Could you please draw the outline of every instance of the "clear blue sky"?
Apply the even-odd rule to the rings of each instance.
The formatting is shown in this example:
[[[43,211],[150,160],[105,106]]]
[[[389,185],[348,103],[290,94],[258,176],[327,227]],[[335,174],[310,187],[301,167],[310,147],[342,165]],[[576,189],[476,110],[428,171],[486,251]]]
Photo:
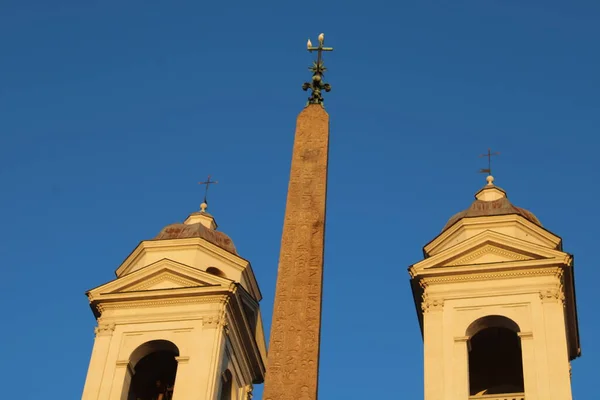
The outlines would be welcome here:
[[[334,90],[325,97],[331,118],[331,140],[320,390],[321,399],[422,398],[422,342],[410,293],[407,266],[422,259],[421,247],[437,234],[451,215],[467,207],[485,180],[477,171],[486,163],[477,157],[489,147],[502,153],[494,163],[496,182],[515,204],[532,210],[548,229],[563,237],[565,250],[576,255],[576,282],[583,356],[572,364],[574,398],[587,399],[597,390],[599,349],[597,308],[599,200],[598,172],[600,65],[600,3],[596,0],[353,1],[158,1],[2,0],[0,7],[0,249],[3,275],[0,286],[3,397],[79,399],[93,342],[94,320],[83,292],[113,278],[113,272],[140,240],[152,238],[166,224],[183,220],[201,202],[202,190],[196,183],[211,174],[221,182],[211,192],[211,210],[223,231],[232,237],[241,255],[251,260],[264,295],[262,308],[269,330],[295,120],[307,98],[300,85],[311,77],[307,70],[312,58],[305,50],[306,39],[324,31],[335,52],[327,55],[328,79]]]

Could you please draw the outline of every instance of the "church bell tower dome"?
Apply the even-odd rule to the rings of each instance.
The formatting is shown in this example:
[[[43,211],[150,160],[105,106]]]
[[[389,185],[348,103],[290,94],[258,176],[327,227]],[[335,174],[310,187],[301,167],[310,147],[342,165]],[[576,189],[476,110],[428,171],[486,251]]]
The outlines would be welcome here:
[[[223,232],[217,231],[217,225],[212,215],[206,212],[206,203],[201,204],[201,211],[190,214],[184,222],[171,224],[163,228],[160,232],[153,240],[187,239],[190,238],[201,238],[237,256],[237,251],[231,238]]]
[[[442,231],[444,231],[456,223],[464,218],[485,217],[500,215],[519,215],[539,226],[542,227],[541,223],[535,215],[529,211],[513,205],[509,200],[504,190],[494,185],[494,178],[490,174],[487,178],[487,185],[485,186],[475,194],[475,200],[469,208],[456,214],[449,219]]]

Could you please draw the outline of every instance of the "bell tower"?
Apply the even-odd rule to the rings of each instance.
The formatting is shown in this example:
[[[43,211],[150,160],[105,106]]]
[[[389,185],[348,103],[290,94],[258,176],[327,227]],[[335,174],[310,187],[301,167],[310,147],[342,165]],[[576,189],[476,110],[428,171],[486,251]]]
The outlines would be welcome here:
[[[511,204],[505,191],[495,185],[493,176],[488,176],[486,186],[476,193],[476,199],[468,209],[452,216],[440,234],[424,247],[424,259],[409,268],[413,294],[424,342],[424,400],[571,400],[570,361],[580,355],[572,255],[563,251],[562,239],[544,228],[532,213]]]
[[[142,241],[116,270],[116,279],[86,292],[98,324],[82,400],[245,400],[251,398],[252,385],[264,381],[266,349],[259,304],[261,294],[250,263],[239,256],[231,239],[218,230],[214,218],[206,212],[206,203],[202,203],[202,211],[190,214],[184,222],[166,226],[154,239]]]

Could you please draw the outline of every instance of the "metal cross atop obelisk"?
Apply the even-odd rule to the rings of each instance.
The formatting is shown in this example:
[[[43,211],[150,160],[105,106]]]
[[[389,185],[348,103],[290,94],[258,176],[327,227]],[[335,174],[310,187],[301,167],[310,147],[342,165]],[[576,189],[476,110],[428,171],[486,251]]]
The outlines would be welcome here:
[[[490,176],[492,171],[491,166],[491,157],[493,156],[500,155],[500,153],[498,152],[491,152],[491,149],[488,148],[488,152],[485,154],[481,154],[480,157],[487,157],[488,159],[488,168],[486,169],[480,169],[480,173],[486,173]]]
[[[201,209],[203,211],[205,211],[208,205],[207,198],[208,191],[209,189],[209,185],[219,183],[216,181],[211,181],[211,175],[208,175],[208,176],[207,180],[203,182],[199,182],[198,184],[203,185],[205,185],[205,191],[203,203],[202,202]]]
[[[327,70],[322,59],[322,51],[333,51],[333,48],[329,47],[324,47],[324,35],[322,32],[318,37],[319,45],[315,48],[309,38],[307,44],[307,48],[309,52],[317,51],[317,61],[308,69],[313,73],[312,82],[305,82],[302,87],[304,91],[311,90],[311,96],[309,97],[307,105],[312,104],[323,104],[322,90],[328,93],[331,89],[331,86],[327,83],[323,83],[324,73]]]
[[[305,90],[312,89],[312,95],[307,106],[302,110],[297,119],[281,245],[267,365],[263,396],[263,400],[317,400],[318,385],[323,269],[329,139],[329,117],[322,105],[321,89],[328,90],[329,86],[322,83],[323,68],[320,52],[330,50],[323,47],[323,35],[319,36],[319,47],[308,46],[309,51],[319,51],[319,56],[314,66],[312,84],[305,84]]]

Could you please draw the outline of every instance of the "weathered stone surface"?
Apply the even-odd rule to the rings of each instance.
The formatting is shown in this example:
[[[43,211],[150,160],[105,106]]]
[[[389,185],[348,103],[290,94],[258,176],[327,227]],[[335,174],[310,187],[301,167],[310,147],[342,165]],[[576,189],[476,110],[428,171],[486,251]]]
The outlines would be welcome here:
[[[297,122],[281,248],[264,392],[263,400],[317,400],[323,266],[329,130],[329,116],[320,105],[309,105],[298,116]]]

